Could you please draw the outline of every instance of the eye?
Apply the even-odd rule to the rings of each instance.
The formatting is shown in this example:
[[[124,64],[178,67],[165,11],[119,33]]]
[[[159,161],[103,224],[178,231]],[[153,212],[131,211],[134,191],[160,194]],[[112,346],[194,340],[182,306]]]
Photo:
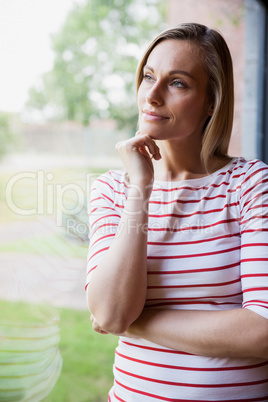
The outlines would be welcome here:
[[[173,86],[179,88],[184,88],[185,86],[185,84],[180,80],[175,80],[170,84]]]
[[[148,74],[144,74],[144,80],[147,82],[152,82],[153,80],[153,78]]]

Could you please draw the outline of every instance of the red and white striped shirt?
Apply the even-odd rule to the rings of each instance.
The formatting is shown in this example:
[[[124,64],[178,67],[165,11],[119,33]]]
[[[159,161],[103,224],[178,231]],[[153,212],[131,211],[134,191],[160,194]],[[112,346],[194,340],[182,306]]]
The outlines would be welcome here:
[[[149,205],[148,242],[148,286],[146,307],[164,309],[224,310],[239,308],[250,309],[268,319],[268,166],[259,160],[246,161],[241,158],[235,158],[225,167],[206,177],[177,182],[155,181]],[[115,353],[114,376],[114,385],[109,394],[109,401],[140,402],[175,401],[181,402],[228,401],[268,401],[268,362],[260,359],[237,359],[204,357],[169,349],[144,340],[121,337]],[[123,171],[110,171],[96,179],[91,191],[90,236],[87,283],[97,267],[100,260],[113,241],[128,194]]]

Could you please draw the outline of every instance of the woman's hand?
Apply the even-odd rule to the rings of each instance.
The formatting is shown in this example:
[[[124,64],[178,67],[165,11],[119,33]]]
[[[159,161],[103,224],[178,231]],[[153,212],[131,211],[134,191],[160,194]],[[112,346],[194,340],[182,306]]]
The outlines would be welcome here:
[[[153,157],[156,160],[162,159],[159,150],[159,149],[155,142],[150,136],[142,134],[138,131],[134,137],[130,139],[120,142],[116,145],[116,149],[120,156],[123,162],[128,174],[130,184],[140,186],[147,186],[152,184],[154,179],[154,170],[152,160]]]

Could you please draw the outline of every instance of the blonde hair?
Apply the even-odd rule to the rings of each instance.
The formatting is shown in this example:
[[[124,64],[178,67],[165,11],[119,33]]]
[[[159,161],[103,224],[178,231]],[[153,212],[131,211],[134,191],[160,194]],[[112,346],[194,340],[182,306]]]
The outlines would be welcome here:
[[[203,56],[203,60],[204,68],[208,78],[208,99],[213,105],[213,114],[208,119],[204,127],[201,154],[201,159],[207,170],[209,159],[214,156],[222,158],[226,158],[228,153],[228,148],[232,130],[233,120],[234,98],[233,69],[232,60],[229,49],[224,39],[220,33],[201,24],[193,23],[184,23],[160,33],[150,44],[145,52],[143,57],[139,64],[137,70],[136,79],[137,91],[143,79],[143,69],[152,50],[161,42],[168,39],[181,40],[188,40],[196,44],[199,48]]]

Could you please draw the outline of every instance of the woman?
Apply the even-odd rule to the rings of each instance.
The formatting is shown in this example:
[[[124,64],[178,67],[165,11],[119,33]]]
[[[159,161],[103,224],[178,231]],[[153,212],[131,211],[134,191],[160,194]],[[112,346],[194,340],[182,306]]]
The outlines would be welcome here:
[[[268,166],[257,160],[247,161],[242,158],[231,158],[227,154],[233,119],[233,77],[231,56],[224,40],[219,33],[199,24],[182,24],[161,34],[151,43],[139,65],[137,74],[139,129],[135,137],[119,143],[117,149],[125,167],[125,171],[110,171],[96,180],[91,192],[90,241],[87,294],[93,327],[97,332],[121,335],[115,355],[114,374],[114,385],[109,394],[109,401],[143,402],[156,401],[268,401],[268,209]]]

